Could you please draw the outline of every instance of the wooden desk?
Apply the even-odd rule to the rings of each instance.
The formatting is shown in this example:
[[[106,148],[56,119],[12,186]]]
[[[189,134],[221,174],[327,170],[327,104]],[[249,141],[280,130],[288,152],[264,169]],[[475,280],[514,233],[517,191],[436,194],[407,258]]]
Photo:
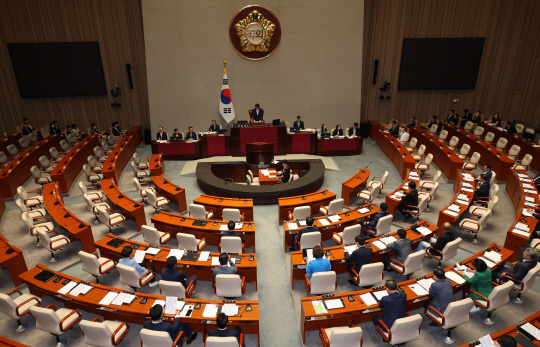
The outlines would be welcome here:
[[[197,141],[190,142],[184,141],[174,141],[163,143],[159,143],[154,140],[151,144],[152,153],[157,154],[159,153],[163,155],[164,159],[169,160],[191,160],[198,159],[202,157],[201,146],[201,140]]]
[[[200,136],[201,148],[203,157],[220,156],[226,156],[230,155],[230,131],[226,134],[207,134]]]
[[[100,301],[111,291],[120,293],[125,292],[121,289],[93,283],[87,284],[94,288],[85,295],[74,296],[70,294],[61,295],[56,292],[64,286],[61,282],[55,283],[53,279],[45,283],[33,278],[41,271],[48,268],[39,263],[37,266],[22,274],[21,278],[28,286],[30,293],[39,297],[49,296],[63,303],[66,308],[80,310],[97,315],[102,316],[104,320],[114,320],[141,325],[148,320],[148,312],[156,300],[165,300],[166,296],[147,294],[136,291],[137,298],[129,305],[99,305]],[[229,325],[234,326],[240,326],[244,334],[252,334],[259,336],[259,309],[257,301],[236,301],[236,304],[241,306],[238,317],[229,317]],[[190,324],[192,330],[201,333],[204,337],[208,330],[216,327],[215,321],[202,316],[207,304],[223,304],[223,300],[210,300],[187,298],[182,300],[190,305],[201,304],[200,310],[193,310],[191,317],[182,318],[182,322]],[[50,272],[67,279],[80,283],[80,279],[48,269]],[[173,321],[175,316],[165,315],[163,321]],[[251,305],[253,311],[247,312],[245,308],[247,304]],[[139,303],[144,297],[148,301],[144,304]]]
[[[292,154],[306,153],[307,154],[315,154],[317,149],[317,131],[312,131],[310,132],[295,132],[287,134],[287,153]]]
[[[138,126],[133,126],[128,132],[128,134],[132,136],[135,142],[136,146],[140,145],[143,139],[142,130],[141,126],[140,125]]]
[[[187,212],[187,204],[186,200],[185,189],[173,184],[169,181],[162,175],[158,176],[150,176],[155,186],[155,189],[158,193],[177,205],[179,209],[179,213]]]
[[[0,263],[3,269],[9,269],[13,282],[16,287],[20,286],[25,283],[19,278],[20,274],[27,271],[27,267],[22,251],[13,245],[6,239],[2,233],[0,233]],[[10,248],[15,251],[7,255],[6,253]]]
[[[326,138],[318,139],[317,144],[317,154],[324,156],[336,156],[353,155],[357,155],[362,153],[363,143],[363,138],[360,136],[352,138],[344,137],[346,138]]]
[[[198,239],[206,238],[206,244],[218,246],[221,238],[220,226],[229,224],[225,221],[208,220],[206,226],[201,226],[193,225],[193,223],[199,219],[191,217],[183,216],[161,211],[161,212],[151,218],[154,225],[159,231],[171,233],[171,237],[176,237],[176,233],[183,233],[192,234]],[[242,229],[238,229],[235,231],[242,233],[245,239],[245,247],[255,249],[255,222],[245,222]]]
[[[278,184],[277,172],[276,169],[259,169],[258,174],[260,185],[269,185]],[[268,170],[269,174],[269,176],[264,175],[261,170]],[[292,176],[292,171],[291,174]]]
[[[59,226],[67,232],[71,242],[78,240],[81,242],[82,250],[89,253],[95,252],[94,240],[91,226],[77,217],[65,207],[59,187],[58,183],[50,183],[43,186],[43,196],[45,208],[49,214],[56,222]]]
[[[163,175],[164,169],[164,163],[162,154],[152,154],[149,164],[149,168],[152,176],[158,176]]]
[[[137,225],[137,231],[141,231],[142,226],[146,224],[146,218],[144,210],[144,206],[140,203],[136,202],[119,191],[113,179],[105,179],[100,181],[101,187],[104,193],[112,204],[112,209],[120,209],[123,216],[127,218],[135,221]]]
[[[203,205],[207,211],[212,210],[214,217],[212,218],[222,219],[222,212],[224,208],[230,208],[239,209],[241,214],[244,214],[245,221],[254,221],[253,212],[253,199],[240,199],[220,197],[212,196],[204,194],[192,201],[196,204]]]
[[[7,150],[7,147],[12,144],[13,144],[18,148],[20,148],[20,144],[19,144],[18,140],[22,138],[22,137],[21,133],[14,133],[0,138],[0,151],[5,152],[6,156],[10,156]]]
[[[348,272],[347,265],[344,255],[344,247],[347,245],[337,245],[339,246],[328,247],[324,248],[327,258],[331,263],[331,270],[339,274]],[[290,277],[292,288],[296,281],[303,281],[306,271],[307,262],[303,257],[303,251],[294,251],[290,253],[292,258],[291,265]],[[417,248],[420,241],[425,241],[429,240],[430,235],[425,236],[420,233],[413,230],[414,227],[419,226],[424,226],[436,233],[439,228],[438,226],[428,223],[423,220],[416,224],[406,228],[407,234],[407,238],[411,239],[412,243],[412,250]],[[373,250],[373,258],[372,263],[383,262],[385,254],[395,255],[395,250],[379,249],[373,242],[378,240],[382,237],[377,237],[366,241],[367,245]],[[397,235],[397,231],[388,234],[388,236],[393,236]],[[328,253],[332,253],[329,257]]]
[[[132,157],[136,150],[137,145],[138,147],[137,139],[131,135],[125,135],[122,139],[111,151],[103,165],[102,173],[105,178],[109,179],[113,179],[118,182],[126,166],[130,162]]]
[[[209,281],[213,281],[213,268],[211,258],[204,262],[200,261],[191,261],[178,259],[176,268],[181,269],[188,276],[196,275],[198,280]],[[121,251],[124,246],[135,245],[139,246],[138,250],[145,250],[151,245],[121,238],[125,243],[116,249],[106,243],[118,237],[108,233],[105,237],[95,242],[95,244],[100,251],[101,256],[116,260],[117,261],[122,258]],[[246,277],[246,281],[256,286],[257,280],[257,265],[256,254],[249,254],[230,255],[233,258],[241,258],[240,263],[236,264],[238,271],[238,275]],[[158,274],[167,267],[166,263],[170,248],[162,247],[157,247],[161,251],[155,255],[146,255],[144,261],[145,267],[154,266]],[[219,257],[219,253],[210,253],[210,257]],[[194,252],[188,252],[191,254],[201,254]],[[248,259],[253,256],[253,260]]]
[[[530,323],[536,327],[540,329],[540,324],[539,320],[540,316],[540,311],[520,321],[513,325],[494,333],[490,334],[493,341],[497,341],[500,336],[504,335],[508,335],[514,337],[518,335],[518,333],[516,329],[525,324]],[[473,341],[471,342],[462,344],[456,347],[467,347],[480,346],[480,341]],[[537,346],[540,346],[540,341],[536,340],[531,342]],[[518,346],[522,346],[520,343]]]
[[[405,179],[407,175],[407,171],[413,169],[416,163],[410,152],[406,148],[406,146],[402,144],[393,136],[387,132],[381,132],[376,138],[376,142],[377,146],[381,149],[391,162],[392,162],[403,179]]]
[[[71,186],[79,174],[82,170],[82,166],[87,163],[88,156],[94,155],[93,148],[99,145],[99,135],[88,135],[61,158],[61,161],[57,163],[50,175],[53,181],[57,182],[60,190],[60,194],[67,194],[69,191]]]
[[[388,209],[387,209],[390,214],[394,214],[395,209],[396,209],[398,204],[401,200],[401,198],[397,199],[397,198],[392,197],[393,194],[403,189],[406,195],[411,189],[405,189],[403,186],[411,180],[415,182],[417,186],[417,190],[419,191],[419,187],[420,177],[421,174],[419,170],[411,170],[407,172],[406,177],[402,184],[393,192],[387,195],[385,199],[386,204],[388,205]],[[416,173],[416,175],[413,174]]]
[[[510,170],[514,163],[508,156],[497,149],[495,144],[489,144],[464,130],[456,128],[453,124],[444,123],[444,129],[448,131],[448,138],[455,136],[459,138],[459,144],[460,148],[466,142],[470,147],[470,157],[474,152],[478,152],[481,156],[479,161],[481,165],[488,163],[490,163],[492,167],[492,171],[495,171],[497,175],[496,177],[498,181],[506,181],[510,174]]]
[[[524,208],[526,208],[524,196],[534,199],[534,204],[540,205],[540,198],[536,189],[528,189],[537,193],[535,194],[528,194],[522,185],[523,183],[518,175],[518,174],[527,175],[526,171],[511,170],[511,174],[508,179],[506,187],[506,191],[512,202],[516,211],[516,217],[514,222],[507,232],[504,246],[514,252],[513,256],[508,260],[512,262],[516,261],[519,255],[520,248],[526,245],[536,227],[538,220],[533,217],[527,217],[522,214]],[[514,227],[518,223],[526,224],[529,228],[529,233],[522,233]],[[534,184],[528,183],[534,187]]]
[[[419,127],[409,129],[410,138],[416,137],[418,141],[417,146],[424,145],[426,146],[426,154],[429,153],[433,154],[433,161],[449,181],[455,181],[458,170],[462,168],[464,163],[462,159],[451,149],[443,142]]]
[[[344,200],[344,206],[350,206],[350,201],[351,197],[356,197],[360,190],[360,188],[365,188],[367,180],[370,175],[370,170],[359,169],[357,173],[352,177],[346,181],[342,183],[341,198],[345,199]]]
[[[19,186],[23,186],[32,175],[30,169],[34,165],[41,167],[38,158],[44,155],[50,160],[51,156],[48,150],[53,147],[59,147],[60,137],[59,135],[51,135],[36,143],[13,159],[11,162],[0,171],[0,188],[1,194],[4,199],[8,198],[12,198],[17,194],[16,190]]]
[[[244,127],[240,127],[236,124],[233,124],[230,131],[231,135],[230,141],[231,149],[231,156],[246,156],[246,143],[253,143],[259,141],[269,142],[274,144],[274,154],[278,154],[283,155],[287,153],[287,134],[285,125],[273,126],[270,124],[255,124],[257,123]]]
[[[454,197],[448,205],[440,210],[437,225],[442,227],[443,223],[447,222],[453,225],[460,219],[464,212],[469,209],[469,204],[465,205],[456,202],[458,195],[462,194],[467,196],[469,201],[472,201],[474,194],[476,188],[474,182],[474,175],[473,177],[473,181],[465,181],[463,175],[465,173],[469,173],[472,177],[472,172],[468,170],[459,170],[458,174],[455,180],[454,179],[453,191],[455,195]],[[457,216],[453,216],[443,211],[445,211],[447,207],[453,205],[459,207],[460,209]],[[469,188],[463,187],[464,182],[469,184],[473,187]],[[473,191],[466,191],[462,189],[469,189]],[[440,233],[435,236],[440,236]]]
[[[383,287],[374,288],[337,294],[328,299],[335,299],[342,298],[345,308],[331,310],[327,313],[316,314],[312,302],[318,300],[323,300],[321,296],[302,297],[301,326],[301,332],[304,342],[307,331],[340,326],[347,326],[369,322],[372,320],[373,316],[382,314],[382,310],[376,305],[367,306],[359,296],[363,294],[383,290]],[[424,301],[432,299],[430,295],[419,296],[407,286],[416,283],[417,279],[411,279],[397,284],[407,294],[407,311],[415,310],[423,307]],[[504,264],[513,252],[502,247],[501,251],[502,261],[498,264]],[[482,251],[461,262],[473,268],[472,261],[485,253]],[[466,283],[459,285],[452,281],[453,292],[455,293],[471,286]],[[349,303],[348,296],[352,295],[355,301]],[[493,242],[487,249],[491,249],[496,246]],[[451,271],[453,267],[452,265],[444,270]],[[433,274],[424,276],[429,279]]]
[[[345,227],[358,224],[372,218],[380,209],[371,204],[363,206],[371,209],[369,212],[363,214],[354,209],[343,211],[335,215],[340,216],[340,220],[334,223],[327,219],[327,216],[318,217],[314,218],[313,226],[318,227],[321,234],[321,241],[332,239],[333,233],[336,232],[341,232]],[[285,236],[284,249],[286,249],[292,245],[292,241],[293,235],[298,234],[300,230],[305,227],[299,225],[299,221],[293,220],[284,223]],[[290,229],[289,223],[296,223],[298,228],[294,230]],[[328,221],[329,225],[325,226],[321,223],[322,218]]]
[[[7,337],[0,336],[0,346],[13,347],[31,347],[21,343],[5,338]]]
[[[289,220],[289,213],[292,213],[295,207],[304,206],[311,206],[311,215],[319,213],[320,206],[327,206],[332,201],[336,198],[336,194],[329,191],[326,189],[324,190],[299,196],[279,198],[278,200],[279,218],[279,223],[285,220]]]
[[[380,132],[381,128],[381,124],[377,121],[373,120],[370,120],[368,121],[369,125],[369,137],[373,139],[376,139],[378,136]]]

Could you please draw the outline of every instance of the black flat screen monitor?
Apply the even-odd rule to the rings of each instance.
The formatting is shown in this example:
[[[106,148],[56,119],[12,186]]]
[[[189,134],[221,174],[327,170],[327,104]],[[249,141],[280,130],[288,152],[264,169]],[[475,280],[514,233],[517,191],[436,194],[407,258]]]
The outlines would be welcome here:
[[[279,126],[280,124],[280,119],[275,119],[272,121],[272,125],[275,126]]]

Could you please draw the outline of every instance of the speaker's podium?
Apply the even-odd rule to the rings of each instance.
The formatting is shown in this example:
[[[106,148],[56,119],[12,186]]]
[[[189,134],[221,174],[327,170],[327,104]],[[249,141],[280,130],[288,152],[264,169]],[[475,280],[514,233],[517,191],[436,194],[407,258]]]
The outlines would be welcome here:
[[[253,143],[246,143],[246,163],[251,164],[258,165],[263,164],[267,164],[271,163],[274,159],[274,142],[255,142]]]

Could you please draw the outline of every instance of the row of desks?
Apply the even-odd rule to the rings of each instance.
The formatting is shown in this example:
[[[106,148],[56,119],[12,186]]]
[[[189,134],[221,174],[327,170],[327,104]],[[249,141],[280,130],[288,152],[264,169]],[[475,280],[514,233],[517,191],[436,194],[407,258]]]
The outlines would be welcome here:
[[[440,210],[437,225],[442,226],[446,222],[454,225],[469,208],[469,204],[465,205],[457,202],[457,198],[459,195],[463,195],[467,196],[469,202],[472,201],[476,187],[475,186],[474,181],[465,181],[464,174],[468,174],[472,176],[472,172],[468,170],[459,170],[457,173],[457,178],[454,180],[453,191],[455,195],[448,205]],[[457,216],[454,216],[446,212],[448,206],[454,206],[459,208],[459,212],[456,211]],[[463,185],[465,183],[469,183],[472,187],[465,188]]]
[[[114,179],[110,178],[108,179],[100,180],[100,185],[104,194],[111,203],[113,209],[119,209],[123,216],[136,222],[137,227],[137,231],[141,231],[142,226],[146,224],[146,218],[143,204],[137,202],[123,194],[117,187]]]
[[[130,129],[127,135],[122,138],[111,151],[103,165],[102,175],[106,178],[114,178],[116,182],[119,182],[120,177],[127,164],[130,162],[132,157],[140,143],[142,138],[141,130],[140,126],[135,126]]]
[[[22,138],[22,137],[21,133],[16,133],[8,135],[7,135],[1,138],[0,139],[0,151],[4,152],[8,157],[10,155],[7,151],[7,147],[12,144],[14,144],[18,149],[20,146],[18,141]]]
[[[387,132],[381,132],[379,129],[379,133],[376,137],[376,143],[377,145],[394,165],[401,176],[403,180],[406,178],[408,170],[413,169],[416,163],[411,153],[407,150],[405,145],[399,142],[394,136]]]
[[[330,202],[336,198],[336,194],[329,191],[326,189],[324,190],[299,196],[279,198],[278,201],[279,219],[279,223],[285,220],[289,220],[289,213],[293,214],[292,213],[296,207],[305,206],[310,206],[311,210],[311,214],[318,214],[321,206],[327,206]]]

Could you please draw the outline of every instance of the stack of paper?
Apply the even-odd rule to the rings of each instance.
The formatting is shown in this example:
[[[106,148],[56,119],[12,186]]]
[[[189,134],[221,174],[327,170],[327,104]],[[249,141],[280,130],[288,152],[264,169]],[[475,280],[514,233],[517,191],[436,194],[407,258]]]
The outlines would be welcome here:
[[[146,253],[145,251],[137,250],[136,249],[135,256],[133,258],[134,261],[140,264],[141,263],[143,263]]]
[[[212,256],[211,262],[211,266],[219,266],[221,265],[219,261],[219,257],[214,256],[213,258]]]
[[[333,216],[328,216],[328,218],[332,223],[336,223],[341,220],[341,217],[337,215],[331,215]]]
[[[467,201],[469,201],[469,197],[468,196],[463,194],[459,194],[457,197],[457,199]]]
[[[223,304],[221,312],[223,313],[230,317],[231,316],[238,316],[239,310],[239,306],[235,304]]]
[[[221,224],[219,228],[219,231],[228,231],[228,225],[226,224]]]
[[[155,255],[159,253],[160,251],[160,249],[158,248],[149,247],[145,252],[146,254]]]
[[[474,187],[470,184],[465,182],[462,184],[463,187],[468,188],[472,188]]]
[[[73,288],[69,294],[76,297],[77,296],[81,294],[84,295],[88,293],[93,287],[92,286],[81,283],[74,288]]]
[[[491,261],[492,260],[489,260],[485,257],[478,257],[478,259],[482,259],[490,269],[491,269],[497,265],[496,263]]]
[[[157,305],[165,306],[166,302],[166,300],[155,300],[152,306],[153,307]]]
[[[418,173],[414,171],[410,171],[409,174],[409,176],[417,177],[418,175]]]
[[[387,237],[380,238],[380,241],[387,245],[396,241],[398,240],[393,236],[389,236]]]
[[[534,190],[535,188],[535,186],[525,183],[523,185],[524,188]]]
[[[185,301],[177,301],[176,304],[176,309],[182,311],[182,310],[184,307],[186,303]]]
[[[297,223],[293,222],[287,222],[288,229],[291,230],[297,230],[298,228],[298,227]]]
[[[526,179],[530,177],[529,176],[524,174],[518,173],[517,172],[517,176],[522,179]]]
[[[429,290],[432,284],[436,282],[435,281],[433,278],[428,278],[426,279],[422,279],[417,281],[417,284],[421,286],[427,291],[429,292]]]
[[[322,218],[320,219],[317,220],[324,226],[326,226],[330,225],[330,223],[326,218]]]
[[[462,188],[463,191],[470,192],[474,192],[474,190],[469,188]]]
[[[360,297],[364,303],[368,306],[376,305],[377,303],[377,302],[374,298],[370,293],[368,293],[360,295]]]
[[[442,211],[447,214],[452,216],[457,217],[459,214],[450,210],[447,209],[447,210]]]
[[[368,208],[364,208],[366,207],[359,209],[357,211],[362,214],[364,214],[370,212],[370,209]]]
[[[513,233],[527,237],[530,237],[530,233],[528,232],[522,231],[518,229],[514,228],[512,231]]]
[[[460,208],[456,205],[452,204],[448,206],[447,209],[454,212],[460,212]]]
[[[423,234],[421,235],[428,235],[432,233],[433,232],[429,229],[425,227],[418,227],[415,229],[421,233]]]
[[[336,309],[343,308],[344,306],[343,302],[339,299],[328,299],[330,300],[325,300],[324,303],[327,309]]]
[[[72,281],[57,291],[60,294],[64,295],[71,291],[71,290],[80,283]]]
[[[533,202],[534,204],[535,200],[534,198],[525,196],[526,197],[524,197],[527,202]]]
[[[243,227],[243,223],[235,223],[235,230],[240,229],[244,228]]]
[[[354,245],[349,245],[351,246],[347,246],[343,247],[344,251],[348,252],[349,254],[349,255],[353,253],[356,249],[356,246]]]
[[[178,297],[167,296],[166,298],[165,309],[165,314],[174,314],[176,313]]]
[[[430,293],[423,288],[423,287],[416,283],[414,284],[409,285],[409,287],[413,292],[419,296],[422,296],[427,295]]]
[[[538,194],[536,190],[526,189],[524,189],[525,192],[529,194]]]
[[[119,295],[115,297],[111,304],[113,305],[117,305],[119,306],[125,303],[128,304],[130,304],[136,297],[137,296],[126,293],[119,293]]]
[[[501,254],[495,251],[489,251],[484,253],[484,257],[496,263],[497,263],[501,262],[502,258]]]
[[[374,245],[378,248],[382,250],[386,249],[387,248],[385,244],[382,242],[378,240],[376,241],[374,241],[373,244]]]
[[[203,261],[203,262],[207,261],[210,255],[210,251],[201,251],[198,261]]]
[[[536,340],[540,340],[540,330],[535,326],[530,323],[527,323],[523,325],[522,324],[521,328],[533,336]]]
[[[321,300],[314,300],[312,302],[314,309],[317,314],[326,313],[328,312],[326,308],[324,306]]]
[[[184,251],[183,250],[175,249],[171,249],[167,257],[175,256],[178,259],[176,260],[181,259],[184,253]]]
[[[218,306],[214,304],[206,304],[203,313],[203,317],[211,318],[215,318],[217,316]]]
[[[114,299],[118,296],[119,293],[115,292],[109,292],[104,298],[103,297],[99,303],[99,305],[106,306],[110,305]]]
[[[269,176],[269,170],[267,169],[263,169],[259,171],[265,176]]]
[[[302,220],[298,221],[299,226],[306,226],[307,224],[305,220]]]
[[[480,338],[479,337],[480,346],[483,347],[491,347],[495,346],[495,344],[490,335],[487,335]]]
[[[452,271],[449,271],[445,273],[445,276],[452,281],[459,285],[465,283],[465,279],[463,279],[463,277],[456,273]]]
[[[456,203],[463,205],[469,205],[469,202],[467,201],[456,199],[455,202]]]

